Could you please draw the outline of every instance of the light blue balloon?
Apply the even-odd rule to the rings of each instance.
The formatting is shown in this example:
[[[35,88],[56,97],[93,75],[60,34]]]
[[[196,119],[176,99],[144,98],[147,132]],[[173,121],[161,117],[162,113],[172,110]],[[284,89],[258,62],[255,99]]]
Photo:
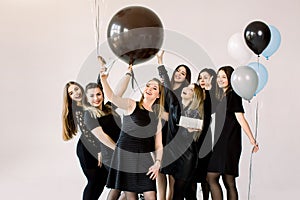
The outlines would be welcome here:
[[[275,27],[271,25],[268,25],[269,28],[271,32],[271,39],[268,45],[261,54],[268,60],[270,56],[272,56],[278,49],[280,45],[281,41],[281,36],[279,30]]]
[[[252,62],[248,64],[248,66],[255,70],[256,74],[257,72],[258,80],[258,86],[255,92],[255,96],[257,94],[264,88],[268,81],[268,72],[266,68],[263,64],[256,62]]]

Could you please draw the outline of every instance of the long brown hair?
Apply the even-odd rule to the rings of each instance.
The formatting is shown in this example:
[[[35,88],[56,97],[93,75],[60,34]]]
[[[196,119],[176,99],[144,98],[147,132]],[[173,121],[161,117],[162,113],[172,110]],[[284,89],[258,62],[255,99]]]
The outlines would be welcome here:
[[[160,80],[156,78],[154,78],[150,80],[147,82],[153,81],[157,82],[159,87],[159,98],[155,100],[155,103],[154,101],[153,106],[155,106],[154,113],[155,111],[158,115],[158,117],[161,117],[164,110],[164,87]],[[143,106],[142,106],[144,98],[144,95],[142,95],[142,97],[140,99],[139,103],[139,107],[143,109]]]
[[[234,70],[234,68],[230,66],[223,66],[218,69],[217,74],[221,71],[224,71],[227,77],[228,82],[228,86],[225,92],[221,88],[217,86],[216,89],[216,96],[218,100],[220,100],[225,96],[229,93],[228,92],[232,91],[231,78],[231,76]]]
[[[171,87],[173,87],[175,81],[174,79],[176,71],[181,67],[184,67],[186,71],[186,79],[185,77],[186,81],[183,83],[182,87],[185,87],[190,84],[191,80],[191,71],[189,67],[183,64],[181,64],[177,66],[174,71],[171,78]]]
[[[83,94],[83,88],[80,84],[73,81],[69,81],[65,86],[63,92],[63,100],[62,119],[62,130],[63,140],[67,141],[68,140],[72,139],[76,134],[78,130],[77,125],[74,114],[73,109],[75,109],[78,107],[77,102],[73,101],[70,97],[68,93],[68,88],[72,85],[77,85],[81,90]]]
[[[192,101],[190,105],[189,104],[189,109],[194,110],[198,110],[200,116],[200,120],[201,118],[203,121],[204,115],[204,101],[206,97],[205,94],[204,90],[197,84],[195,83],[193,83],[194,87],[194,92]],[[199,131],[195,133],[193,137],[196,142],[199,139],[201,132],[202,131]]]
[[[104,93],[102,88],[99,84],[95,83],[88,83],[85,89],[85,94],[83,100],[83,105],[85,110],[89,111],[89,112],[93,118],[99,118],[106,115],[111,114],[115,114],[112,109],[111,106],[107,105],[104,104],[105,99],[104,98]],[[91,105],[90,104],[87,100],[87,96],[86,94],[89,89],[96,89],[94,88],[99,88],[102,93],[103,98],[102,105],[102,110]]]

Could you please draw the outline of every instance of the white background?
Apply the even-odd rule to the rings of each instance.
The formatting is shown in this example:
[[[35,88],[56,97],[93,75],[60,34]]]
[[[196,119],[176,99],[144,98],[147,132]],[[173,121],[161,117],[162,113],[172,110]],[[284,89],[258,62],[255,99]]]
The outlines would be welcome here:
[[[1,199],[80,199],[85,182],[75,151],[77,139],[67,142],[62,141],[61,129],[62,92],[64,84],[70,80],[75,80],[84,62],[95,48],[95,38],[93,0],[0,0],[0,84],[2,113],[0,123],[0,191]],[[261,149],[253,158],[252,199],[296,199],[299,186],[299,116],[299,64],[299,36],[300,2],[296,0],[279,1],[267,0],[245,0],[209,1],[197,0],[174,1],[151,0],[131,1],[101,0],[105,4],[101,40],[104,40],[107,24],[115,12],[128,5],[143,5],[155,11],[163,22],[164,27],[182,34],[198,43],[209,55],[216,67],[227,64],[237,67],[238,63],[228,55],[227,46],[229,37],[237,32],[243,33],[245,27],[252,21],[259,20],[278,28],[282,37],[282,42],[278,51],[267,62],[262,56],[261,61],[268,69],[269,77],[267,85],[250,104],[245,101],[245,107],[250,124],[254,130],[256,102],[259,102],[258,140]],[[247,199],[250,146],[247,138],[243,137],[243,150],[238,181],[240,199]],[[167,54],[165,61],[170,67],[178,64],[176,59],[170,59]],[[251,62],[257,61],[254,54]],[[152,63],[157,63],[153,58]]]

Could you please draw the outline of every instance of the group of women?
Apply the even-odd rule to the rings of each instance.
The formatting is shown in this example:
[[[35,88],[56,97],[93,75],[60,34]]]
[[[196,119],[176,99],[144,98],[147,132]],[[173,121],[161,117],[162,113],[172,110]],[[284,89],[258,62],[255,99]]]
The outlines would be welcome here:
[[[87,178],[88,182],[83,194],[83,199],[98,199],[105,185],[110,189],[107,199],[138,199],[138,195],[142,195],[144,199],[181,199],[196,199],[197,183],[201,183],[203,198],[209,200],[209,193],[214,200],[223,200],[223,193],[219,181],[221,176],[227,192],[227,199],[233,200],[238,199],[238,194],[235,179],[238,175],[238,168],[241,151],[241,128],[245,132],[253,146],[253,152],[258,151],[258,145],[244,116],[242,98],[237,95],[231,87],[230,80],[233,68],[229,66],[225,66],[218,69],[217,73],[211,69],[205,68],[200,71],[198,79],[195,83],[191,83],[191,70],[185,65],[179,65],[174,71],[170,80],[163,64],[163,52],[157,56],[159,65],[158,70],[161,79],[154,78],[148,81],[143,91],[139,101],[122,97],[131,77],[131,65],[115,91],[112,90],[107,80],[109,75],[104,72],[106,68],[101,68],[98,83],[89,83],[84,90],[77,82],[69,82],[64,90],[63,129],[64,140],[68,140],[76,136],[78,126],[82,134],[77,146],[77,153],[83,171]],[[199,127],[179,124],[182,117],[202,120],[203,124]],[[215,112],[215,127],[213,133],[211,127],[211,116]],[[124,112],[122,120],[115,110],[120,107]],[[109,100],[104,104],[104,94]],[[102,66],[106,63],[100,59]]]

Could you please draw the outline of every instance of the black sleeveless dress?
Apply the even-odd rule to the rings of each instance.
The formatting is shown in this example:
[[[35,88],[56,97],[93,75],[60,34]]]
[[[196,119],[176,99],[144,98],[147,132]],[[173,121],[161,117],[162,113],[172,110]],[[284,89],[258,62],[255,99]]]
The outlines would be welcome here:
[[[154,165],[154,160],[151,154],[155,149],[155,144],[154,137],[157,131],[158,119],[157,114],[150,112],[146,109],[140,108],[137,101],[136,107],[132,114],[123,116],[122,130],[114,152],[110,171],[107,182],[107,187],[121,190],[122,191],[127,191],[139,193],[150,191],[156,191],[156,184],[155,180],[151,180],[146,174],[150,166]]]

